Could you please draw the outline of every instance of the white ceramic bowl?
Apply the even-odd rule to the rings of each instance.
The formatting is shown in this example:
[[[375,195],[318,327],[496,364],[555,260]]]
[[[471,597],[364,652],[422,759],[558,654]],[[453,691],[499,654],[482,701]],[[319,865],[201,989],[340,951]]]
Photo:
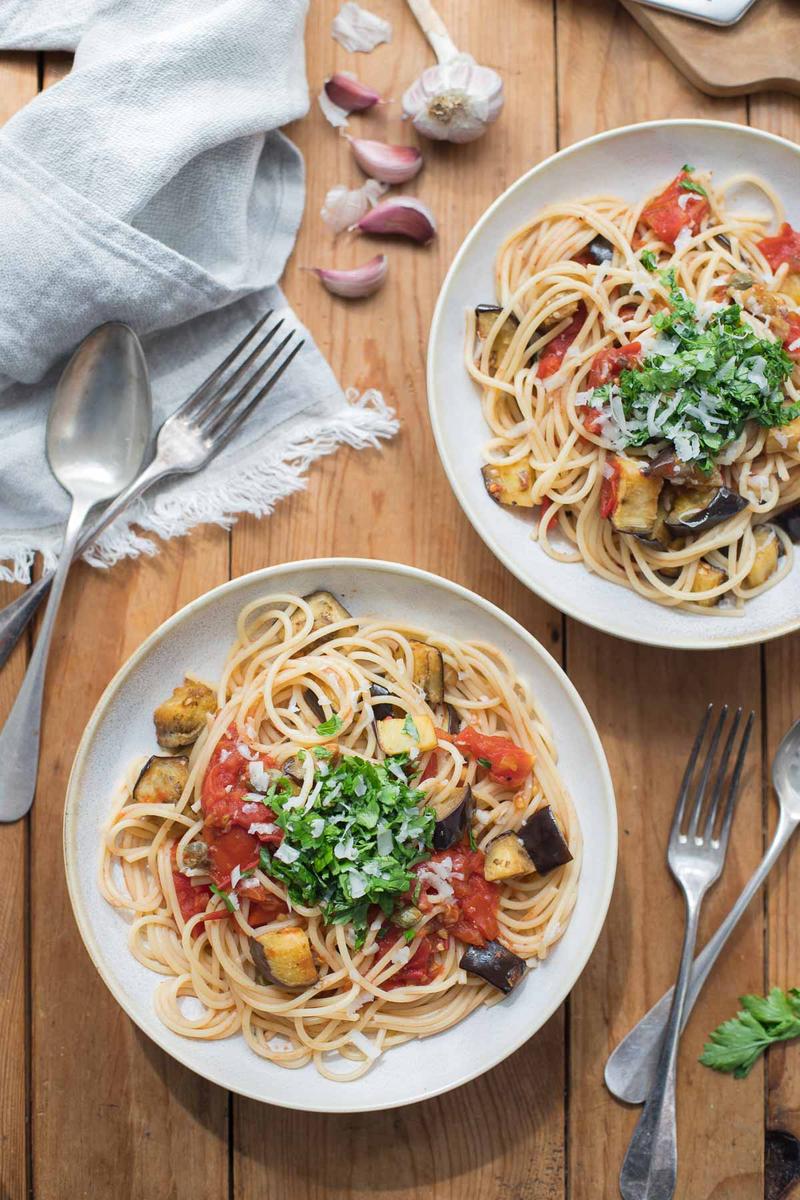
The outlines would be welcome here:
[[[743,126],[711,121],[667,120],[622,128],[587,139],[554,155],[523,176],[491,205],[464,241],[444,281],[433,318],[428,349],[428,392],[432,425],[442,463],[463,510],[488,547],[527,587],[567,614],[607,632],[634,641],[677,648],[714,649],[763,641],[800,628],[800,555],[796,557],[792,573],[777,586],[746,604],[743,617],[707,616],[667,609],[588,571],[582,563],[562,564],[550,558],[530,538],[530,521],[497,505],[486,493],[480,473],[482,449],[489,437],[479,401],[479,391],[463,367],[465,311],[480,302],[495,302],[494,263],[503,240],[547,203],[600,193],[618,194],[632,201],[673,176],[685,161],[712,171],[720,181],[749,170],[766,178],[783,199],[790,222],[800,226],[800,193],[797,188],[800,148],[784,139]]]
[[[79,746],[68,787],[64,829],[65,858],[69,892],[80,931],[95,965],[116,999],[138,1026],[174,1058],[219,1085],[258,1100],[297,1109],[331,1112],[349,1112],[391,1108],[433,1096],[466,1082],[500,1062],[539,1029],[572,989],[599,936],[612,890],[616,863],[617,831],[613,789],[600,741],[582,701],[556,662],[523,628],[489,602],[446,580],[406,566],[370,560],[320,559],[269,568],[227,583],[188,605],[152,634],[113,679],[99,701]],[[107,817],[114,791],[130,759],[155,749],[151,711],[188,668],[210,678],[217,676],[234,636],[236,615],[247,602],[271,592],[306,593],[320,587],[331,588],[353,613],[397,614],[458,636],[487,640],[507,652],[531,687],[553,729],[560,755],[560,767],[577,809],[586,850],[577,903],[568,930],[548,960],[503,1004],[473,1013],[465,1022],[435,1037],[408,1043],[384,1055],[367,1075],[355,1081],[337,1083],[321,1077],[312,1066],[297,1070],[282,1069],[256,1056],[239,1036],[210,1043],[185,1039],[165,1029],[154,1013],[152,997],[161,978],[140,965],[127,950],[127,921],[100,896],[96,880],[101,828]]]

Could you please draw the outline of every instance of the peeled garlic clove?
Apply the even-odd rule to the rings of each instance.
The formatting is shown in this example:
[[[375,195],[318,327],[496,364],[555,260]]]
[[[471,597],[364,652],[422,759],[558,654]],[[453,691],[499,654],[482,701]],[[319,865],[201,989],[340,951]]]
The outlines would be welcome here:
[[[374,178],[387,184],[398,184],[408,181],[417,175],[423,164],[422,154],[416,147],[395,145],[373,140],[348,137],[355,159],[364,172]]]
[[[325,81],[324,91],[331,102],[346,113],[368,110],[381,101],[380,95],[375,91],[362,83],[353,75],[344,72],[335,74]]]
[[[422,202],[411,197],[399,196],[382,202],[362,217],[353,227],[363,233],[375,235],[395,235],[407,237],[421,244],[426,244],[432,240],[436,233],[435,221],[431,212]]]
[[[504,100],[502,79],[493,69],[476,64],[469,55],[462,54],[446,62],[427,68],[415,83],[406,90],[403,97],[404,113],[411,118],[417,131],[432,139],[463,143],[476,139],[484,133],[488,125],[497,119],[502,109]]]
[[[387,189],[385,185],[374,179],[369,179],[359,188],[350,190],[344,185],[337,185],[328,191],[321,212],[322,219],[336,234],[352,228],[379,199]]]
[[[371,295],[379,289],[385,281],[388,269],[388,259],[386,255],[377,255],[363,266],[348,270],[312,268],[313,273],[318,277],[328,291],[336,295],[347,298],[363,298]]]

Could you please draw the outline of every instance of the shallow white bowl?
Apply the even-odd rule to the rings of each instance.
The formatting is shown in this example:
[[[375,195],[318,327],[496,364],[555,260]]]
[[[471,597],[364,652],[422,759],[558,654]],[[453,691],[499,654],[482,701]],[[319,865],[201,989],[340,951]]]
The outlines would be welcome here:
[[[188,605],[154,632],[113,679],[98,703],[79,746],[68,787],[64,829],[65,862],[70,895],[81,935],[98,971],[121,1006],[145,1033],[176,1059],[212,1082],[257,1100],[303,1110],[349,1112],[391,1108],[440,1094],[486,1071],[524,1043],[548,1019],[575,984],[599,936],[613,887],[617,848],[617,825],[612,785],[600,741],[581,699],[556,662],[524,629],[493,605],[453,583],[410,567],[372,560],[319,559],[268,568],[225,584]],[[548,959],[503,1004],[476,1012],[458,1026],[432,1038],[410,1042],[384,1055],[367,1075],[355,1081],[337,1083],[321,1077],[312,1066],[297,1070],[283,1069],[256,1056],[239,1036],[209,1043],[184,1039],[165,1028],[154,1014],[153,996],[160,979],[133,959],[127,948],[127,922],[99,893],[96,880],[101,829],[126,766],[135,756],[155,751],[151,711],[187,669],[213,679],[217,677],[235,633],[236,614],[249,601],[272,592],[306,593],[322,586],[336,592],[353,613],[403,617],[462,638],[487,640],[506,652],[530,686],[554,732],[560,756],[560,768],[575,803],[583,834],[585,855],[576,908],[566,933]]]
[[[660,183],[673,177],[685,161],[713,171],[719,181],[746,171],[762,175],[779,193],[794,226],[800,225],[800,194],[797,188],[800,148],[784,139],[743,126],[714,121],[668,120],[621,128],[587,139],[554,155],[523,176],[491,205],[464,241],[444,281],[433,318],[428,349],[428,393],[432,425],[442,463],[463,510],[490,550],[528,587],[563,612],[601,630],[637,642],[679,648],[712,649],[763,641],[800,628],[800,556],[796,557],[792,573],[776,587],[747,603],[742,617],[707,616],[667,609],[588,571],[582,563],[562,564],[550,558],[530,538],[531,521],[499,506],[486,493],[481,476],[482,448],[490,436],[482,415],[478,390],[463,366],[465,311],[480,302],[495,302],[494,266],[498,250],[505,238],[546,204],[606,192],[634,201]]]

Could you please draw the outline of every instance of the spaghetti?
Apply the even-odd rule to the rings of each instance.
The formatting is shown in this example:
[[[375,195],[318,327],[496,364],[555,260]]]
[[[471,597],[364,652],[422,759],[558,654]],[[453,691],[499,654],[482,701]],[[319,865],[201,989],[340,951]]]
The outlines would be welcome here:
[[[493,435],[485,448],[484,480],[491,496],[501,504],[533,510],[533,536],[549,556],[564,562],[583,562],[588,569],[659,604],[719,615],[741,615],[745,602],[778,583],[791,569],[793,555],[787,515],[800,499],[800,235],[785,222],[781,202],[766,182],[742,176],[719,187],[687,165],[666,188],[634,205],[607,195],[548,206],[503,243],[496,267],[498,305],[481,306],[468,316],[465,365],[482,389],[483,412]],[[731,211],[730,196],[744,188],[766,198],[780,230],[769,236],[770,217]]]
[[[545,958],[564,932],[576,899],[582,843],[573,807],[558,774],[553,740],[526,688],[503,655],[491,646],[427,632],[411,624],[350,616],[328,592],[310,596],[274,595],[250,604],[239,615],[237,633],[215,692],[191,678],[155,714],[158,739],[171,750],[192,750],[135,764],[116,801],[103,840],[99,886],[108,902],[131,914],[130,949],[138,961],[167,978],[156,988],[155,1007],[165,1026],[187,1037],[217,1040],[241,1031],[250,1047],[265,1059],[292,1069],[312,1062],[326,1078],[348,1080],[363,1074],[380,1054],[395,1045],[445,1030],[514,986],[526,968]]]

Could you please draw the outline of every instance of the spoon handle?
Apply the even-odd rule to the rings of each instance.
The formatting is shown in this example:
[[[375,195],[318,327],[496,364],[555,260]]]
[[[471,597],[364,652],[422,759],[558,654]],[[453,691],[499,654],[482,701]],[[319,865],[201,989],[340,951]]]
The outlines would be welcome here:
[[[81,528],[91,507],[91,502],[75,498],[70,514],[58,566],[52,581],[50,595],[39,635],[17,698],[0,735],[0,822],[16,821],[27,813],[33,801],[37,782],[43,694],[48,655],[55,621]]]
[[[670,1010],[673,992],[671,988],[630,1031],[614,1050],[607,1061],[604,1076],[607,1087],[616,1098],[631,1104],[642,1104],[646,1099],[656,1073],[663,1035]],[[789,815],[782,807],[774,837],[763,858],[726,917],[695,960],[683,1013],[683,1025],[685,1025],[706,980],[725,945],[756,892],[761,886],[798,825],[798,818]]]

